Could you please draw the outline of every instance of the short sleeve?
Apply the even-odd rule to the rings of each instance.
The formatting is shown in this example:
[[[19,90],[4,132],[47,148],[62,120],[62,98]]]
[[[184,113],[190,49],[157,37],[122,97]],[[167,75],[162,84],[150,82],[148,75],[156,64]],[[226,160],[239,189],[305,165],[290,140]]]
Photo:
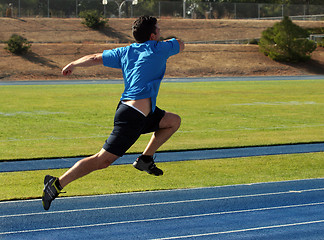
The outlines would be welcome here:
[[[180,51],[180,46],[178,40],[177,40],[174,38],[171,39],[160,43],[163,44],[162,48],[165,52],[167,56],[168,57],[178,54]]]
[[[121,68],[121,59],[122,53],[121,55],[122,48],[115,48],[117,49],[108,50],[104,50],[102,55],[103,65],[107,67],[116,68]]]

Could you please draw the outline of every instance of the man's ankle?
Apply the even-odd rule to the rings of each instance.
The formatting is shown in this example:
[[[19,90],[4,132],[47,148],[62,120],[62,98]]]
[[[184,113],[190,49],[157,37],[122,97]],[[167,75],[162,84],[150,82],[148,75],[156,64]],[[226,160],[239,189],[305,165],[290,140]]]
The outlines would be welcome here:
[[[142,161],[143,159],[143,162],[148,163],[153,161],[153,156],[149,155],[142,155],[139,157]]]
[[[63,188],[60,183],[58,178],[55,182],[55,186],[61,191]]]

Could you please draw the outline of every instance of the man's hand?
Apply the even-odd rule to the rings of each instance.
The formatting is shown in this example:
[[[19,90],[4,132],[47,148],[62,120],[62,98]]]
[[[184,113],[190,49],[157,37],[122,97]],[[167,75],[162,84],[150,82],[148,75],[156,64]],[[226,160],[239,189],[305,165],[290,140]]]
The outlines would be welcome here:
[[[73,64],[71,63],[69,63],[69,64],[65,66],[62,70],[62,74],[65,76],[67,76],[71,75],[74,68]]]
[[[184,42],[182,40],[178,39],[176,39],[178,42],[180,47],[180,51],[178,52],[182,52],[184,50],[185,46]]]

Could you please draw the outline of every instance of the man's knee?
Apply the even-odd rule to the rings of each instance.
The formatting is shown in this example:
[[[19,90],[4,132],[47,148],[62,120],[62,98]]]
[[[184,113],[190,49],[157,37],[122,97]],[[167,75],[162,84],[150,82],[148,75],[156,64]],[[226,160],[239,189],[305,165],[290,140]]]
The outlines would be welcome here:
[[[174,114],[175,115],[174,118],[174,127],[176,130],[179,129],[179,128],[181,124],[181,117],[179,116],[180,115]]]
[[[178,115],[173,113],[167,112],[166,112],[164,117],[162,119],[160,123],[160,128],[171,128],[175,129],[175,131],[180,127],[181,123],[181,117]]]
[[[118,159],[119,157],[111,153],[110,153],[103,149],[101,149],[101,151],[93,156],[96,160],[98,167],[98,169],[102,169],[106,168],[111,165],[114,161]]]

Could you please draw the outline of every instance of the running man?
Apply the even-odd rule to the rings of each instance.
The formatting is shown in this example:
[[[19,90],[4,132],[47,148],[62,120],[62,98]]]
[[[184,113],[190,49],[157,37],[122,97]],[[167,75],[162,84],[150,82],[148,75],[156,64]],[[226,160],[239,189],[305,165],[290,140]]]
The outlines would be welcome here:
[[[121,69],[123,74],[125,88],[117,107],[114,119],[114,129],[100,151],[94,155],[80,160],[59,178],[47,175],[44,180],[44,188],[42,198],[43,206],[45,210],[49,209],[52,201],[57,197],[63,188],[73,181],[86,175],[96,170],[106,168],[125,153],[137,140],[141,134],[154,132],[147,146],[142,154],[136,160],[132,165],[137,169],[148,173],[157,176],[163,175],[163,171],[156,166],[153,159],[153,156],[159,147],[164,143],[180,128],[181,118],[176,114],[162,110],[156,106],[156,100],[161,82],[165,72],[167,59],[173,55],[175,55],[184,50],[184,43],[180,40],[175,38],[165,41],[160,41],[160,30],[156,18],[147,16],[142,16],[133,22],[132,31],[136,42],[128,46],[104,51],[100,53],[85,56],[66,65],[62,70],[62,74],[66,76],[70,75],[76,67],[87,67],[97,65],[103,65],[108,67]]]

